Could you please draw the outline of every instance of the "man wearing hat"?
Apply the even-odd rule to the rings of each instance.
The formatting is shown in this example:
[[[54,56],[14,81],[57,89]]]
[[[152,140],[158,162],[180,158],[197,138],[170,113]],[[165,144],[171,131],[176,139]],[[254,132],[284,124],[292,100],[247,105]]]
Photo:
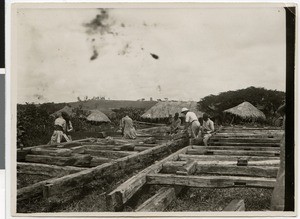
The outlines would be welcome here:
[[[191,132],[192,138],[197,138],[201,127],[197,117],[195,113],[190,111],[186,108],[182,108],[181,113],[185,115],[186,129],[190,126],[191,128]]]

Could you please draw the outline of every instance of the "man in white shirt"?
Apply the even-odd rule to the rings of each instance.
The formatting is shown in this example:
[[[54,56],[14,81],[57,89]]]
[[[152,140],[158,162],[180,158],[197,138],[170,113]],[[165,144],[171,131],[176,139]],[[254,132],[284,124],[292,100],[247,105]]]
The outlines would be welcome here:
[[[209,119],[208,115],[204,113],[203,116],[203,123],[202,127],[203,141],[205,146],[209,145],[208,144],[209,137],[210,139],[212,135],[212,134],[214,131],[214,125],[213,121]]]
[[[185,116],[185,121],[186,123],[185,128],[187,129],[189,127],[191,128],[191,132],[192,138],[197,138],[200,130],[200,124],[196,115],[194,112],[190,112],[189,109],[185,108],[182,108],[181,114],[182,112]]]

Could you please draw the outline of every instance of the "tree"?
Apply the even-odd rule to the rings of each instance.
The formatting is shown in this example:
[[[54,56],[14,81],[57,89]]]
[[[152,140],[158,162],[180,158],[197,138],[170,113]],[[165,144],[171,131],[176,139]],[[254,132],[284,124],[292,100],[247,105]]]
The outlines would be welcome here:
[[[275,113],[277,109],[282,103],[285,98],[285,93],[281,91],[273,90],[268,90],[264,88],[257,88],[252,86],[245,89],[239,89],[241,90],[223,92],[217,95],[210,95],[203,98],[198,102],[198,109],[209,114],[210,116],[215,117],[221,116],[224,110],[228,109],[237,105],[245,101],[248,101],[259,109],[265,114],[267,118],[270,117],[274,117]]]

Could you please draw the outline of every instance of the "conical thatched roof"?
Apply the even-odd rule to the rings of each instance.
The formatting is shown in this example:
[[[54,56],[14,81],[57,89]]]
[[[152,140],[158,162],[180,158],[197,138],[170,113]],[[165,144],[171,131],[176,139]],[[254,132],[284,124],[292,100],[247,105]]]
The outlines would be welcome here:
[[[257,119],[264,119],[265,121],[266,117],[265,114],[250,103],[248,102],[244,102],[240,104],[239,105],[229,109],[223,111],[226,113],[229,113],[240,117],[244,119],[254,118]]]
[[[65,112],[70,116],[72,117],[75,116],[75,112],[74,112],[72,107],[66,105],[66,106],[52,114],[50,115],[56,117],[62,112]]]
[[[163,102],[159,102],[152,107],[144,113],[141,117],[144,118],[156,119],[157,118],[166,118],[170,115],[174,116],[175,113],[181,113],[181,109],[184,107],[188,108],[191,111],[195,113],[198,117],[202,117],[203,114],[204,113],[198,110],[197,109],[197,102],[193,101],[161,101]]]
[[[88,121],[99,122],[111,122],[110,120],[105,114],[98,110],[90,110],[91,114],[86,118]]]

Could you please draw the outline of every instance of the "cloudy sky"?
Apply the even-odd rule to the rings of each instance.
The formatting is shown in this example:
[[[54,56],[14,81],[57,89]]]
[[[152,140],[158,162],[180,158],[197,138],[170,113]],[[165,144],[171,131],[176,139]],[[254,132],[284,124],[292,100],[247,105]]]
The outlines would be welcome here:
[[[17,9],[17,58],[16,62],[17,72],[18,102],[53,102],[76,101],[77,97],[105,96],[106,98],[135,100],[141,98],[166,98],[178,100],[198,100],[206,95],[253,86],[262,87],[269,89],[285,90],[285,12],[283,8],[213,8],[176,9],[111,9],[103,11],[96,9]]]

